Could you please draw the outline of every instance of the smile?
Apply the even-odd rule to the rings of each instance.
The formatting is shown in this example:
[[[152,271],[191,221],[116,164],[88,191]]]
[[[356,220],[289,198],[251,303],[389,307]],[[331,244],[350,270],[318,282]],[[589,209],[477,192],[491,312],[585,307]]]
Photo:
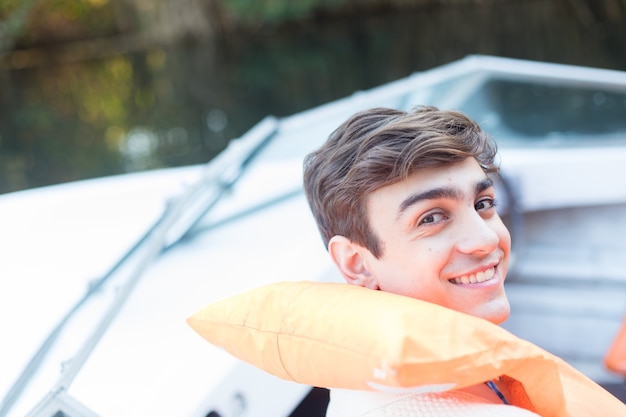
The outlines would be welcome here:
[[[466,275],[448,280],[454,284],[458,285],[465,284],[465,285],[470,284],[479,283],[487,281],[493,278],[495,274],[495,267],[492,267],[484,271],[479,272],[475,274]]]

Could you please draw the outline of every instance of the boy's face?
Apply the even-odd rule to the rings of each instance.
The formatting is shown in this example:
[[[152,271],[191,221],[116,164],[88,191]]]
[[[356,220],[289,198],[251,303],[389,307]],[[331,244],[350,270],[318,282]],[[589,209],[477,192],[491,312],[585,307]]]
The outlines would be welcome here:
[[[421,170],[404,181],[381,188],[368,197],[368,211],[371,228],[382,242],[383,254],[378,260],[364,248],[362,254],[363,264],[375,287],[388,292],[404,295],[431,302],[500,324],[508,317],[510,309],[504,288],[511,243],[510,235],[497,213],[494,204],[494,186],[474,158],[446,166]]]

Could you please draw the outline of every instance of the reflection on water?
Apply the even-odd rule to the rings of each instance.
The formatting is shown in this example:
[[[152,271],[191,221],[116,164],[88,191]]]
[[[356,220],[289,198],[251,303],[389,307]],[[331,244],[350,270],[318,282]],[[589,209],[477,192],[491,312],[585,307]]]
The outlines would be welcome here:
[[[486,2],[487,6],[480,7],[470,4],[380,16],[360,16],[307,24],[277,33],[260,33],[248,38],[237,37],[211,42],[191,42],[155,47],[104,58],[66,63],[53,62],[35,67],[0,69],[0,193],[67,181],[141,170],[205,162],[222,149],[231,138],[237,137],[268,114],[284,116],[426,69],[477,53],[626,70],[624,21],[581,21],[567,6],[568,2],[536,0],[523,2]],[[523,129],[544,129],[524,124]],[[500,103],[505,106],[511,103],[503,97]]]

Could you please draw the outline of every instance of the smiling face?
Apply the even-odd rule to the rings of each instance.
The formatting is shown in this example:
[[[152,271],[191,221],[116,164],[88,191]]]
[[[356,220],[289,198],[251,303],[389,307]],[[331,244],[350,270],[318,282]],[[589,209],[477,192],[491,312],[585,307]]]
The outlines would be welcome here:
[[[468,158],[462,161],[439,167],[422,169],[405,180],[380,188],[369,195],[367,207],[371,229],[381,242],[382,256],[377,258],[366,248],[352,243],[338,235],[330,241],[329,252],[349,282],[434,303],[500,324],[508,317],[510,309],[504,288],[511,243],[509,233],[496,212],[494,204],[495,190],[492,183],[475,159]]]

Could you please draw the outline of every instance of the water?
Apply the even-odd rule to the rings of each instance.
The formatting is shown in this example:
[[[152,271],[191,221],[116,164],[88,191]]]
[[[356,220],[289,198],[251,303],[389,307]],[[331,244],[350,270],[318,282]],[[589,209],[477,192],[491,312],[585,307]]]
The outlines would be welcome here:
[[[285,116],[387,82],[473,54],[483,54],[626,70],[626,28],[623,11],[619,15],[603,13],[601,8],[583,13],[572,2],[539,0],[515,2],[483,2],[481,7],[470,4],[366,16],[346,16],[309,22],[277,31],[260,31],[250,36],[236,36],[212,41],[199,39],[167,45],[149,45],[144,48],[102,56],[55,54],[64,59],[30,62],[9,57],[0,71],[0,193],[113,174],[205,162],[266,115]]]

